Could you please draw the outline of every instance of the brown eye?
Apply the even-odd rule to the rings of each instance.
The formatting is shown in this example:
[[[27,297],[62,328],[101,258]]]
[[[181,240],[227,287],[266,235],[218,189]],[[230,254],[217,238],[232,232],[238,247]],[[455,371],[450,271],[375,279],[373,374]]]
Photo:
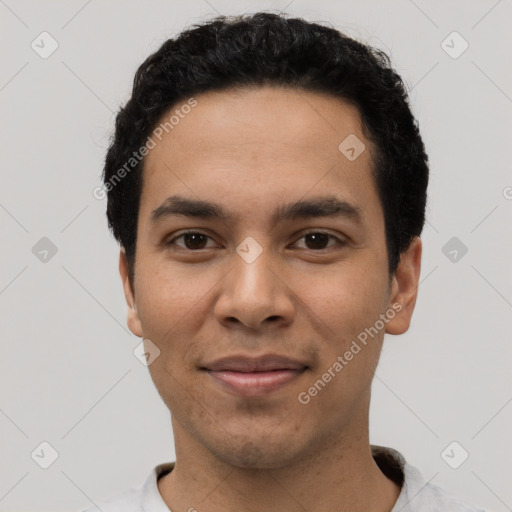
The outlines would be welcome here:
[[[192,251],[208,248],[206,247],[207,241],[212,238],[200,232],[188,232],[180,235],[174,238],[165,244],[168,246],[172,246],[175,245],[182,248]],[[182,239],[184,244],[177,244],[176,241]]]
[[[306,235],[305,234],[306,246],[311,249],[324,249],[328,243],[330,236],[324,233],[313,233]],[[309,245],[308,243],[309,240]]]
[[[305,239],[305,249],[317,251],[330,248],[336,246],[336,245],[340,247],[346,245],[346,242],[328,233],[324,232],[309,232],[302,236],[300,240]],[[330,240],[334,240],[334,244],[328,245]]]
[[[205,235],[198,233],[188,233],[183,235],[183,239],[185,243],[185,246],[189,249],[203,249],[207,238]]]

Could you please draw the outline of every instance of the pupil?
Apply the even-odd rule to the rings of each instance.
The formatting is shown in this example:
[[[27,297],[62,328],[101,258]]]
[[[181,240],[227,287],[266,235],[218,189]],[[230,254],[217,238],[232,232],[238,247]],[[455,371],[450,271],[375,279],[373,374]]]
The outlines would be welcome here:
[[[185,245],[189,248],[203,248],[197,246],[202,244],[200,243],[205,241],[205,236],[201,234],[197,233],[189,233],[185,234]]]
[[[306,240],[309,240],[308,239],[313,241],[312,247],[306,241],[306,245],[310,248],[324,248],[326,247],[318,247],[325,245],[328,241],[328,235],[323,233],[314,233],[316,234],[312,234],[306,235]]]

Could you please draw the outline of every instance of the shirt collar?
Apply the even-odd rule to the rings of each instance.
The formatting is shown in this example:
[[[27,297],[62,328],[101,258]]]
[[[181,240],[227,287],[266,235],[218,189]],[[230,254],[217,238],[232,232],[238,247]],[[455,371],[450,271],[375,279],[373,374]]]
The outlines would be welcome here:
[[[390,448],[373,445],[371,447],[372,455],[376,463],[384,474],[398,485],[401,489],[399,496],[391,512],[408,512],[413,510],[411,503],[425,488],[427,484],[418,470],[406,463],[405,459],[402,454],[395,450]],[[174,469],[175,462],[166,462],[158,465],[153,469],[142,488],[141,503],[141,507],[144,512],[171,512],[165,503],[158,489],[157,480]]]

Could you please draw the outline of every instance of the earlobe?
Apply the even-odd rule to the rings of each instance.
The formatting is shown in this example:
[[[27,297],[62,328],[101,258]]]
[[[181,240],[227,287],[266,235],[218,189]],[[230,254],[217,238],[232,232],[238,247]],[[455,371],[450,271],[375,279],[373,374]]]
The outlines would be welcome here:
[[[127,323],[128,327],[133,334],[139,337],[143,337],[139,316],[137,311],[134,292],[131,285],[129,277],[129,271],[125,249],[122,247],[120,251],[119,264],[119,270],[122,282],[126,302],[128,306],[127,319]]]
[[[415,237],[407,250],[402,253],[400,257],[400,261],[390,287],[390,296],[388,306],[396,312],[394,316],[386,325],[385,333],[396,335],[405,333],[409,328],[417,297],[421,265],[422,243],[419,237]]]

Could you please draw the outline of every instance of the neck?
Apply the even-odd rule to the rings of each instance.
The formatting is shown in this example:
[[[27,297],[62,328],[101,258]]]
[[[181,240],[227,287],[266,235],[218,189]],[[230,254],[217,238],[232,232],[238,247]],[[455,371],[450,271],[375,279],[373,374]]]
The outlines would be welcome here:
[[[299,460],[280,468],[240,468],[224,462],[207,450],[173,418],[173,427],[176,449],[176,464],[173,471],[158,481],[158,488],[166,504],[172,511],[187,510],[207,510],[211,512],[231,512],[248,509],[258,512],[276,510],[317,512],[328,510],[344,512],[391,512],[401,489],[383,474],[373,459],[368,437],[367,418],[365,428],[351,432],[344,431],[340,434],[324,441]]]

